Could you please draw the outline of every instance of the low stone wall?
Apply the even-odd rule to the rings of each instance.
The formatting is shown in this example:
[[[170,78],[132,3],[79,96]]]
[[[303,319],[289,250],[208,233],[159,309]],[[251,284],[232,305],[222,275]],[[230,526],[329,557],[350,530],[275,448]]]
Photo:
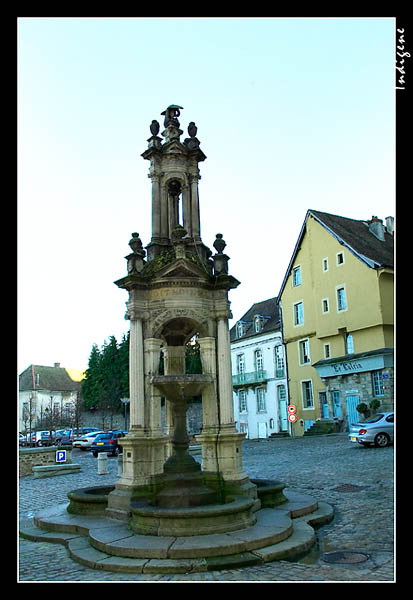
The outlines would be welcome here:
[[[56,452],[61,447],[53,446],[48,447],[32,448],[19,448],[19,477],[22,477],[33,474],[32,467],[34,466],[49,465],[56,465]],[[65,447],[62,449],[66,450],[66,464],[71,463],[72,461],[72,451],[71,447]]]

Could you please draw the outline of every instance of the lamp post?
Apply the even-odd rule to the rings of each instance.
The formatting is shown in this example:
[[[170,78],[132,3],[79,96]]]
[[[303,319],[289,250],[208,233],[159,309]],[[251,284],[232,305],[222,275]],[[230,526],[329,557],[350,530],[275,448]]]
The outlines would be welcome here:
[[[127,406],[130,402],[130,398],[126,397],[120,399],[121,401],[124,405],[124,410],[125,426],[125,430],[128,430],[127,423]]]

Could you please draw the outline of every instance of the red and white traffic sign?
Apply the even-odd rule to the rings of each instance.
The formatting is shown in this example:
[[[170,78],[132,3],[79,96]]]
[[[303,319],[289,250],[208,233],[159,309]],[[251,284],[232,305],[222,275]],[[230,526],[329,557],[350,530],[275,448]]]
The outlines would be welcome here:
[[[297,409],[295,405],[291,404],[292,405],[289,405],[287,409],[290,414],[291,414],[295,413]]]
[[[298,418],[296,414],[292,413],[291,412],[288,416],[288,420],[292,423],[296,422],[297,418]]]

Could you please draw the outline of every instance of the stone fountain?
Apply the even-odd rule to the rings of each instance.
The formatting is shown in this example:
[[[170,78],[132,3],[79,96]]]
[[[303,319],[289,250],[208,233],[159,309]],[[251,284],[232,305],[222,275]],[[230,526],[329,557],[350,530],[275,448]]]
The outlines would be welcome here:
[[[182,142],[179,118],[182,107],[170,105],[165,111],[163,138],[159,137],[159,123],[154,119],[150,126],[151,135],[142,158],[150,161],[150,176],[152,183],[152,237],[145,249],[138,233],[133,233],[129,244],[132,252],[126,256],[128,274],[114,283],[129,294],[126,317],[130,322],[130,432],[119,441],[123,449],[123,472],[114,486],[76,489],[69,493],[69,504],[36,515],[33,525],[20,528],[22,533],[31,539],[45,539],[44,531],[52,532],[49,538],[66,544],[72,557],[89,566],[115,571],[148,572],[185,572],[259,563],[291,556],[309,548],[315,540],[313,526],[332,519],[332,507],[286,489],[282,482],[250,478],[242,466],[242,444],[245,434],[238,432],[234,419],[228,319],[232,317],[227,293],[240,284],[228,271],[229,256],[223,253],[227,243],[219,233],[213,245],[215,254],[201,241],[198,183],[200,178],[198,164],[207,158],[200,148],[196,125],[192,121],[188,128],[189,137]],[[186,424],[187,402],[195,396],[202,396],[203,429],[197,440],[202,448],[202,466],[188,452],[189,439]],[[185,347],[195,335],[199,344],[202,374],[185,373]],[[163,397],[166,403],[166,428],[162,426],[161,407]],[[82,534],[80,541],[65,534]],[[163,356],[164,374],[158,369]]]

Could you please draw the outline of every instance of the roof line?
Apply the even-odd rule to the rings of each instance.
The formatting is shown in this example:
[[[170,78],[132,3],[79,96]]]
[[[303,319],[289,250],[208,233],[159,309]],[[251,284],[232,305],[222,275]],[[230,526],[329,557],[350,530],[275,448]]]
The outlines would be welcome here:
[[[366,263],[370,268],[374,268],[377,266],[381,266],[381,264],[373,260],[358,252],[347,242],[342,238],[333,230],[328,226],[311,210],[309,210],[313,218],[329,232],[334,238],[338,240],[340,244],[345,246],[348,249],[358,258],[362,261]],[[351,220],[359,221],[355,219]]]

